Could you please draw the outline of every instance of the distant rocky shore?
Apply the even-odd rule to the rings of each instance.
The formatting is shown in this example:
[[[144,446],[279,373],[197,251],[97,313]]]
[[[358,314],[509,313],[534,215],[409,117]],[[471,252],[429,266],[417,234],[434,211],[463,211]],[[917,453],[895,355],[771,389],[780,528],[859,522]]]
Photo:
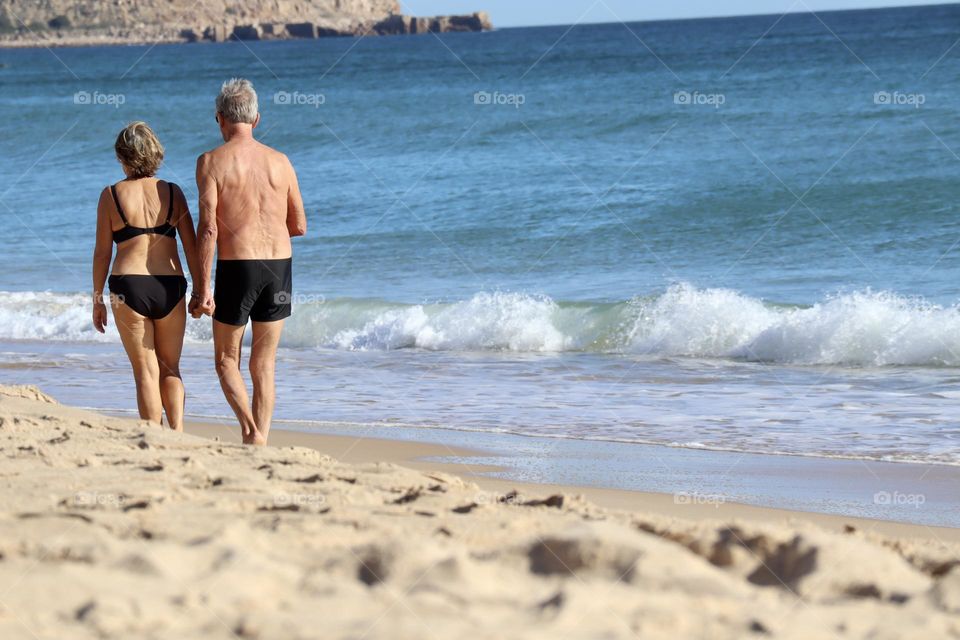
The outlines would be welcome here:
[[[393,0],[315,0],[310,3],[283,3],[269,10],[258,2],[234,2],[222,7],[214,0],[204,0],[188,5],[182,0],[116,0],[119,5],[98,0],[75,1],[53,0],[43,3],[31,3],[21,0],[0,0],[0,47],[74,46],[193,42],[223,42],[233,40],[269,40],[483,31],[493,29],[486,12],[463,15],[417,17],[400,14],[399,4]]]
[[[179,34],[183,39],[191,42],[200,40],[223,41],[231,39],[254,40],[304,38],[308,39],[325,37],[380,35],[398,35],[453,32],[474,32],[492,30],[492,25],[486,12],[476,12],[469,15],[440,16],[432,17],[417,17],[395,14],[375,23],[365,25],[361,24],[345,29],[338,29],[311,22],[287,23],[264,23],[248,25],[236,25],[229,33],[225,27],[209,27],[201,33],[194,29],[185,29]]]

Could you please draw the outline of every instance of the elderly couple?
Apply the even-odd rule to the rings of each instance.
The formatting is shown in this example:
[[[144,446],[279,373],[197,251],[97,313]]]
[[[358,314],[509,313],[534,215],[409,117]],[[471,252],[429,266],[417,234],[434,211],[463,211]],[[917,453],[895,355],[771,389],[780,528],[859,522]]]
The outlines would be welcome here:
[[[134,371],[140,418],[161,424],[163,411],[171,428],[182,431],[185,396],[179,366],[188,311],[193,318],[212,314],[216,371],[225,397],[238,418],[245,444],[266,445],[275,401],[275,357],[285,318],[291,316],[291,237],[305,235],[306,220],[295,171],[286,156],[254,140],[253,130],[259,123],[257,96],[250,81],[235,78],[223,84],[216,102],[216,119],[225,144],[199,156],[195,172],[199,195],[199,222],[196,232],[185,196],[179,186],[154,177],[163,159],[163,147],[147,123],[133,122],[119,133],[114,150],[127,178],[103,190],[99,200],[93,268],[93,325],[103,333],[108,320],[103,287],[108,282],[114,321]],[[253,385],[252,405],[240,370],[241,346],[248,319],[252,321],[252,340],[249,367]],[[178,254],[178,234],[194,285],[189,304],[185,302],[187,284]],[[214,254],[217,258],[215,292],[210,285]],[[118,246],[112,268],[113,242]]]

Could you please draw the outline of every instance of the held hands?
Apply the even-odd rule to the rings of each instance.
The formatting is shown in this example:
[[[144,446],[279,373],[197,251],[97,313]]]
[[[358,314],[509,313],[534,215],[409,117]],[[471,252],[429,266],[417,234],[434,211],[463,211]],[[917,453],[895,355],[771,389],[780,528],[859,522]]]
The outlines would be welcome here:
[[[215,305],[212,292],[207,291],[205,292],[192,292],[188,307],[188,311],[193,318],[197,319],[204,315],[212,316],[215,309]]]
[[[92,321],[96,330],[101,333],[105,333],[105,328],[108,323],[107,312],[105,304],[102,300],[100,301],[95,301],[93,305]]]

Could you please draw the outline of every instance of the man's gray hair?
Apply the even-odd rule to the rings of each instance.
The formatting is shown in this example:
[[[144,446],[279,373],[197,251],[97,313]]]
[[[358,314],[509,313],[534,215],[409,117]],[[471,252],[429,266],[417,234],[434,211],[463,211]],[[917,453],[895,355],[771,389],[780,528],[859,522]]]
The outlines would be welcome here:
[[[216,101],[217,112],[232,123],[244,123],[253,124],[258,114],[258,99],[252,83],[248,79],[238,78],[233,78],[223,83]]]

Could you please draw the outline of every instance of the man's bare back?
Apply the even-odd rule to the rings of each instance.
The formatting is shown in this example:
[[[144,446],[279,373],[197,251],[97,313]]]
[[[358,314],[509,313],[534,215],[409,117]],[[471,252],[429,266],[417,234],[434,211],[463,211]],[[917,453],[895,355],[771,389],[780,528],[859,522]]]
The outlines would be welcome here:
[[[219,258],[224,260],[289,258],[292,254],[290,236],[304,234],[305,220],[302,224],[303,206],[294,169],[285,155],[249,137],[235,136],[219,147],[202,155],[198,160],[197,176],[200,193],[201,208],[215,211],[217,230],[217,248]]]

